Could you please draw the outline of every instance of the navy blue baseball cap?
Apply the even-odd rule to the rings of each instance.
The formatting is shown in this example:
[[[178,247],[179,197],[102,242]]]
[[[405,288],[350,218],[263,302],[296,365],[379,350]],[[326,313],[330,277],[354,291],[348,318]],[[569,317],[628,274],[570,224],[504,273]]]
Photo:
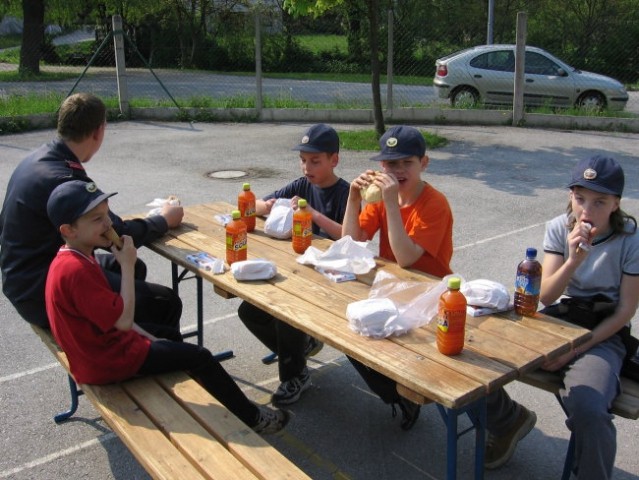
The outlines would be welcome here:
[[[413,127],[407,126],[396,126],[387,130],[381,138],[379,142],[381,152],[369,159],[378,161],[385,160],[397,160],[409,157],[416,156],[420,158],[425,155],[426,145],[424,137],[418,130]]]
[[[312,126],[307,130],[301,140],[301,143],[291,150],[314,153],[339,153],[339,138],[337,133],[333,128],[325,124],[321,123]]]
[[[615,195],[621,197],[623,192],[625,180],[623,169],[613,158],[597,155],[590,158],[580,161],[574,168],[572,172],[572,180],[568,185],[569,188],[580,186],[601,193]]]
[[[118,193],[105,193],[98,189],[94,182],[87,182],[79,180],[73,180],[58,185],[52,192],[49,197],[47,204],[47,213],[52,223],[58,228],[64,224],[70,224],[105,200],[117,194]]]

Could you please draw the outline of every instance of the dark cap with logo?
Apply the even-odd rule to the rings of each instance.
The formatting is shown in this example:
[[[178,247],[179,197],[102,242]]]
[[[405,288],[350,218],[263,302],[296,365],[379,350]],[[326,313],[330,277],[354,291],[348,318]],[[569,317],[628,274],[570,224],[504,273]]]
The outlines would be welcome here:
[[[98,189],[94,182],[87,182],[79,180],[73,180],[58,185],[52,192],[49,197],[47,204],[47,211],[49,218],[57,229],[64,224],[70,224],[116,193],[105,193]]]
[[[307,130],[301,140],[301,143],[291,150],[314,153],[339,153],[339,138],[337,133],[333,128],[325,124],[321,123],[312,126]]]
[[[381,138],[379,143],[381,152],[377,155],[371,157],[371,160],[396,160],[416,156],[420,158],[425,155],[426,145],[425,140],[421,132],[413,127],[407,126],[396,126],[387,130]]]
[[[601,193],[615,195],[621,197],[623,192],[625,180],[623,169],[613,158],[597,155],[590,158],[580,161],[574,168],[572,172],[572,180],[568,185],[569,188],[578,186]]]

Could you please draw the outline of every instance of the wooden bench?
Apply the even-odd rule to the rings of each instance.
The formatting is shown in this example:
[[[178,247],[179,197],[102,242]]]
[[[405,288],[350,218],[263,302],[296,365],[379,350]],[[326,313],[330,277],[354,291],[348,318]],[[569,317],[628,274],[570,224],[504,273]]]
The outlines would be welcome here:
[[[70,374],[67,358],[56,343],[50,331],[32,325],[33,329],[68,373],[72,399],[71,410],[55,417],[57,424],[72,416],[77,407],[78,395],[84,394],[153,479],[289,479],[293,480],[310,478],[277,450],[231,413],[195,381],[184,372],[175,372],[135,379],[117,384],[105,385],[76,385]]]
[[[635,420],[639,419],[639,383],[629,378],[621,377],[621,385],[622,391],[612,404],[611,413],[624,418]],[[527,384],[546,391],[553,393],[564,410],[565,409],[559,395],[559,390],[563,387],[563,383],[558,372],[549,372],[542,370],[537,370],[518,380]],[[574,434],[571,435],[563,469],[562,480],[568,480],[571,475],[571,469],[573,464],[575,443],[574,442]]]

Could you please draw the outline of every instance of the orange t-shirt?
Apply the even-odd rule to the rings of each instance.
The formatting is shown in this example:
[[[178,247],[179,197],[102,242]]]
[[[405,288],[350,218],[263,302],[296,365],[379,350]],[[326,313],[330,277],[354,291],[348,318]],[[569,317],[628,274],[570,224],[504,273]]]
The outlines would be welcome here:
[[[452,273],[449,265],[453,252],[452,233],[453,221],[452,212],[445,196],[426,182],[422,192],[413,204],[400,208],[401,215],[405,230],[413,241],[424,249],[424,254],[410,267],[438,277],[442,277]],[[359,217],[360,227],[366,231],[368,238],[372,239],[375,233],[380,229],[380,237],[379,256],[395,262],[395,257],[389,243],[387,223],[387,213],[383,202],[366,204]]]

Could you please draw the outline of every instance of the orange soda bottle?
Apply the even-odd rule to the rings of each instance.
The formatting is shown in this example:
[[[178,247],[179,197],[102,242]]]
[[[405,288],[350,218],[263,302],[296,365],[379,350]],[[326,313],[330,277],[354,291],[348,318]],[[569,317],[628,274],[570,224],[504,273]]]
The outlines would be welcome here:
[[[293,250],[299,254],[303,254],[310,245],[311,245],[313,232],[312,227],[312,214],[306,209],[307,205],[307,201],[304,199],[298,199],[298,209],[294,212],[293,217],[292,242]]]
[[[439,351],[445,355],[457,355],[462,351],[464,344],[467,300],[460,290],[461,279],[457,277],[451,277],[448,281],[448,290],[441,295],[439,300],[438,315],[437,338],[437,346]]]
[[[237,261],[243,261],[247,259],[247,228],[245,223],[241,219],[240,210],[232,210],[232,216],[233,220],[226,225],[226,260],[229,265]]]
[[[243,189],[238,196],[238,209],[241,213],[241,217],[247,227],[247,232],[253,232],[255,228],[256,218],[256,198],[254,193],[250,189],[250,183],[243,183]]]
[[[515,312],[520,315],[530,316],[534,316],[537,310],[539,302],[542,271],[542,266],[536,258],[538,251],[534,248],[526,248],[526,259],[520,262],[517,269],[515,285],[514,302]]]

